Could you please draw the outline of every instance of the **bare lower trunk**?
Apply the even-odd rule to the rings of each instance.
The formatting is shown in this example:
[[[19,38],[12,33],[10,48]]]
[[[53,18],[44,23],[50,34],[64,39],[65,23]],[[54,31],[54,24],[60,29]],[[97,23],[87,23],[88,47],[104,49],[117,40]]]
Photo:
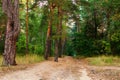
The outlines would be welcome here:
[[[47,60],[49,56],[51,53],[51,38],[50,40],[51,36],[52,28],[51,30],[52,26],[51,28],[51,22],[49,22],[49,26],[47,32],[46,45],[45,49],[45,53],[44,58]]]
[[[46,61],[51,53],[51,49],[52,43],[51,45],[52,41],[52,38],[51,40],[52,34],[52,22],[53,18],[54,8],[55,7],[53,3],[50,3],[49,5],[50,11],[48,25],[47,35],[46,42],[45,52],[44,59],[45,57]]]
[[[58,58],[59,54],[58,55],[59,50],[59,46],[58,39],[55,39],[55,54],[54,61],[58,62]]]
[[[97,13],[94,5],[93,15],[94,25],[94,32],[95,30],[94,38],[97,39],[97,26],[98,28],[97,23]],[[94,2],[94,4],[95,4],[95,3]]]
[[[30,53],[28,51],[28,0],[27,0],[26,5],[26,9],[27,7],[26,12],[26,54]]]
[[[94,10],[94,20],[95,32],[95,40],[97,37],[97,27],[96,16],[96,12]]]
[[[59,46],[58,44],[59,48],[59,53],[58,53],[60,58],[61,56],[62,58],[62,10],[61,6],[58,6],[58,15],[59,21],[58,19],[59,23],[58,21],[59,25],[58,24],[59,28],[58,26],[59,30],[57,31],[60,33],[58,33],[60,37],[59,38],[59,42],[58,40],[59,44],[58,42]]]
[[[81,32],[80,31],[80,24],[79,19],[78,17],[76,21],[77,33]]]
[[[20,30],[19,19],[19,0],[13,0],[15,1],[9,0],[2,0],[2,5],[4,13],[6,14],[8,19],[7,24],[6,30],[5,41],[5,46],[3,56],[3,65],[8,65],[6,66],[11,65],[16,65],[15,56],[16,58],[16,40],[18,36]]]
[[[14,33],[13,29],[14,31],[13,27],[14,29],[14,24],[13,26],[14,22],[9,19],[8,19],[6,31],[5,43],[5,47],[3,55],[3,65],[16,65],[15,57],[16,55],[16,38],[15,38],[13,33]]]
[[[62,55],[65,51],[65,50],[66,38],[62,41]]]
[[[61,56],[62,58],[62,40],[63,39],[59,38],[59,46],[58,44],[59,48],[59,53],[58,53],[60,58]]]

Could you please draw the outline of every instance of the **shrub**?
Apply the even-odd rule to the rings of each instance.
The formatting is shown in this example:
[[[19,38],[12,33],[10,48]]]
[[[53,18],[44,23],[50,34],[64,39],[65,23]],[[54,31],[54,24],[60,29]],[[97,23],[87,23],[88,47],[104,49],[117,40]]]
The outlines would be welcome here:
[[[109,42],[105,40],[98,40],[94,41],[94,47],[95,47],[97,52],[99,55],[104,54],[106,55],[111,53],[110,42]]]
[[[25,52],[26,46],[26,41],[25,43],[26,39],[24,34],[20,34],[19,38],[17,42],[17,51],[18,53],[22,53]]]
[[[120,31],[117,31],[115,32],[111,35],[111,49],[113,54],[114,52],[114,55],[118,54],[117,55],[119,54],[120,56]]]

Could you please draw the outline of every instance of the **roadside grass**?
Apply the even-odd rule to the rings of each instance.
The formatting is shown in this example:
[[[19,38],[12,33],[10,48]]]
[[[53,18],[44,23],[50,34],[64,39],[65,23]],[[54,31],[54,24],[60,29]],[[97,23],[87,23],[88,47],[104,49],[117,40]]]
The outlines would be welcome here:
[[[35,54],[28,54],[23,56],[21,55],[17,55],[16,57],[16,61],[18,65],[16,66],[11,66],[3,67],[2,64],[2,59],[3,59],[1,55],[0,58],[0,72],[3,71],[1,72],[6,73],[10,71],[22,70],[28,68],[26,67],[32,66],[33,63],[37,63],[43,61],[44,61],[44,60],[43,56],[42,56]]]
[[[24,56],[17,55],[16,60],[17,64],[29,64],[36,63],[40,62],[44,60],[43,56],[42,56],[35,54],[28,54]]]
[[[36,54],[29,54],[22,56],[23,55],[18,55],[16,56],[16,60],[17,64],[28,64],[37,63],[44,60],[43,56],[40,56]],[[0,56],[0,65],[2,65],[2,56]]]
[[[120,66],[120,56],[109,56],[101,55],[103,56],[94,57],[90,57],[85,59],[87,60],[89,65],[102,66]]]

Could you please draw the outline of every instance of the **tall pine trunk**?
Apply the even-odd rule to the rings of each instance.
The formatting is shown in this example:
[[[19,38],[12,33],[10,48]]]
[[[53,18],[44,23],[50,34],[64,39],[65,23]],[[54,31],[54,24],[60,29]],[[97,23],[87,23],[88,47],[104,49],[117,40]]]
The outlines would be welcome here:
[[[28,0],[26,0],[26,55],[28,52]]]
[[[58,21],[56,31],[56,36],[57,36],[55,40],[55,56],[54,61],[58,62],[58,57],[61,57],[62,55],[62,11],[61,6],[56,7],[58,8]]]
[[[56,38],[55,41],[55,54],[54,61],[57,62],[58,62],[59,50],[59,45],[58,38]]]
[[[97,21],[96,17],[97,17],[96,13],[96,9],[94,9],[94,15],[93,13],[94,18],[94,22],[95,34],[94,38],[96,39],[97,37]]]
[[[59,21],[58,19],[59,23],[59,26],[58,24],[59,28],[59,42],[58,40],[59,44],[59,46],[58,44],[59,48],[59,54],[58,52],[60,58],[62,55],[62,11],[61,6],[58,6],[58,15]]]
[[[7,16],[7,20],[8,18],[7,23],[6,31],[5,40],[5,46],[3,56],[3,65],[16,65],[15,56],[16,58],[16,42],[19,32],[20,28],[19,21],[19,16],[18,18],[19,14],[19,0],[13,0],[15,1],[9,0],[2,0],[2,4],[3,2],[2,7],[2,8],[4,12]]]
[[[97,39],[97,26],[98,28],[97,21],[97,13],[95,5],[96,4],[94,0],[94,4],[93,13],[93,17],[94,25],[94,29],[95,35],[94,33],[94,38]]]
[[[53,13],[54,7],[53,3],[50,3],[49,6],[50,11],[49,16],[48,27],[46,41],[45,52],[44,59],[45,57],[46,61],[51,53],[51,47],[52,43],[51,45],[52,41],[51,39],[52,35],[52,27]]]
[[[51,36],[52,28],[51,21],[49,21],[48,27],[46,40],[45,52],[44,59],[45,57],[46,61],[51,53],[51,44],[52,40],[51,42]]]

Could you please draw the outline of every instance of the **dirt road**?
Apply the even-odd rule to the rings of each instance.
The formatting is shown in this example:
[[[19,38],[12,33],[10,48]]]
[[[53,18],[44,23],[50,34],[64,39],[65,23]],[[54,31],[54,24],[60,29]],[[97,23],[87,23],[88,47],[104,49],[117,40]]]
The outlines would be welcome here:
[[[30,66],[27,68],[23,70],[19,70],[12,72],[7,73],[1,76],[0,77],[0,80],[120,80],[120,67],[101,67],[91,66],[87,65],[84,61],[80,60],[73,59],[72,57],[63,57],[65,58],[61,58],[60,57],[59,62],[55,62],[52,60],[46,61]],[[0,75],[3,74],[1,73],[0,73]]]
[[[1,77],[0,76],[0,80],[90,80],[90,78],[87,74],[86,68],[85,68],[83,64],[81,67],[81,63],[70,57],[65,57],[60,59],[59,58],[59,62],[54,62],[53,60],[51,61],[45,61],[41,63],[35,65],[31,67],[24,70],[17,71],[9,73]]]

